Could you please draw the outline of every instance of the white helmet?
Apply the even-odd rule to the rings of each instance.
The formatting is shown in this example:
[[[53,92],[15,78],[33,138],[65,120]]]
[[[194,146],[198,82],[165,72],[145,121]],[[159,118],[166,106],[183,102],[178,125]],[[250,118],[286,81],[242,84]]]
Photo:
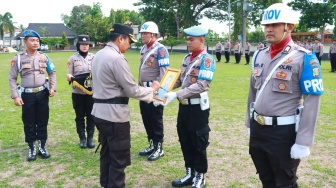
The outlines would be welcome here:
[[[261,23],[261,25],[276,23],[282,23],[297,24],[298,22],[298,16],[293,14],[295,13],[294,12],[290,7],[285,4],[281,3],[275,3],[267,8],[264,13],[263,16]]]
[[[159,33],[158,28],[158,27],[154,22],[150,21],[146,22],[141,26],[140,33],[145,32],[153,33],[157,34]]]

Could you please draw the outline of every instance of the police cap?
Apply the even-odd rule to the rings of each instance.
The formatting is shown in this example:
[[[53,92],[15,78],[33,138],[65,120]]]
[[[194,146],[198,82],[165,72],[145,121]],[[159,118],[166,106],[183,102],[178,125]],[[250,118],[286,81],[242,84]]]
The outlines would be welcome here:
[[[117,24],[113,24],[112,28],[110,29],[110,33],[115,33],[124,35],[129,37],[131,41],[131,43],[137,42],[138,41],[134,38],[133,34],[133,30],[130,26],[123,24],[115,23]]]
[[[24,37],[38,37],[40,40],[40,36],[36,31],[32,30],[24,30]]]
[[[184,29],[184,33],[185,32],[187,36],[207,36],[208,34],[208,30],[206,28],[199,26],[194,26],[190,27],[186,29]]]
[[[78,43],[81,44],[90,44],[90,39],[89,35],[78,35]]]

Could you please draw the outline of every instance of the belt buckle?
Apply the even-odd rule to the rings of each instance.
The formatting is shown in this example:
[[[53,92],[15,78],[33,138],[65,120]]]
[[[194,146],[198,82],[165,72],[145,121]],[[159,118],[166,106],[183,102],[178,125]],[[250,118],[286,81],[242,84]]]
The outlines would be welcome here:
[[[183,105],[185,105],[186,104],[185,99],[183,99],[179,102]]]
[[[259,115],[258,114],[256,118],[257,120],[256,121],[261,125],[265,125],[265,120],[264,116]]]
[[[32,92],[35,93],[39,92],[39,88],[34,88],[33,87]]]

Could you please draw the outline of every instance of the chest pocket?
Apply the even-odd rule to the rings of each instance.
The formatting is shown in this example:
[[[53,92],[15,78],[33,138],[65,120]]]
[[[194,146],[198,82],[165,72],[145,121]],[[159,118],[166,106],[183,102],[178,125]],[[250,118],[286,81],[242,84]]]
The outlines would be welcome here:
[[[45,74],[46,73],[46,69],[47,65],[46,63],[39,63],[39,69],[41,74]]]
[[[272,89],[274,92],[291,93],[292,93],[292,86],[291,84],[292,74],[294,74],[290,71],[281,70],[277,70],[273,73],[272,78]]]
[[[254,86],[256,90],[257,88],[257,90],[260,89],[262,81],[261,79],[261,75],[263,70],[262,68],[255,68],[253,74],[253,76],[255,80]]]

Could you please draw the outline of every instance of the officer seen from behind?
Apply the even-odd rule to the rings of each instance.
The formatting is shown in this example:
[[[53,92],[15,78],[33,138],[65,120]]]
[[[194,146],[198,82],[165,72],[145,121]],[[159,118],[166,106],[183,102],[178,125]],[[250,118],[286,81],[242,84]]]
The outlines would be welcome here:
[[[321,67],[315,55],[309,51],[295,44],[290,36],[296,22],[294,12],[285,4],[277,3],[272,5],[265,10],[261,24],[264,26],[264,34],[270,46],[255,52],[249,91],[247,109],[246,120],[245,125],[250,129],[250,138],[249,151],[257,172],[264,188],[287,187],[298,187],[296,173],[301,159],[309,156],[310,152],[309,148],[313,143],[317,118],[319,111],[321,94],[323,93],[322,74]]]
[[[48,136],[47,132],[47,128],[49,116],[49,98],[54,96],[56,88],[56,71],[53,63],[47,55],[37,50],[40,45],[40,35],[33,30],[24,30],[24,40],[27,50],[17,55],[12,59],[9,76],[9,84],[11,92],[11,98],[14,99],[14,105],[22,107],[22,119],[24,126],[25,140],[28,144],[28,154],[27,161],[34,161],[36,158],[36,150],[35,141],[38,140],[38,154],[43,158],[49,158],[50,155],[45,147]],[[17,80],[19,73],[21,78],[21,83],[17,88]],[[48,74],[50,80],[47,80],[46,73]]]

